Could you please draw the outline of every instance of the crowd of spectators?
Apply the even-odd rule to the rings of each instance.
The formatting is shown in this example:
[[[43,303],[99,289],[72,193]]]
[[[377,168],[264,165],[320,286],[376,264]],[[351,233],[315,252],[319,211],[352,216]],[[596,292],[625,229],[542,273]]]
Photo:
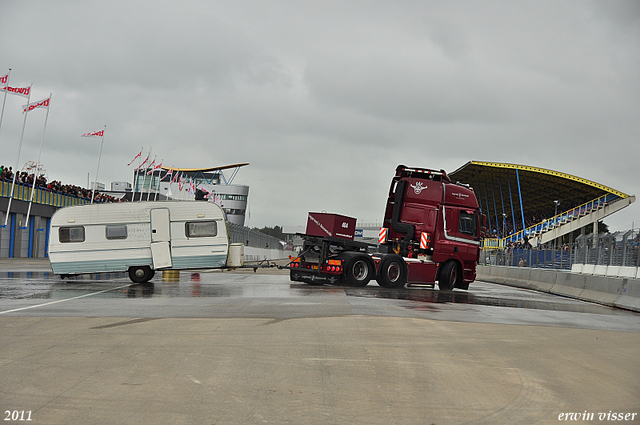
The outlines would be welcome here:
[[[36,176],[23,171],[16,174],[15,179],[16,183],[29,187],[33,187],[35,182],[35,187],[43,189],[51,192],[69,196],[73,196],[90,201],[92,194],[92,190],[73,185],[63,184],[58,181],[47,181],[44,175]],[[14,173],[11,167],[0,165],[0,181],[4,181],[13,182],[14,178]],[[102,203],[107,202],[120,202],[120,199],[100,192],[96,190],[94,196],[94,202]]]

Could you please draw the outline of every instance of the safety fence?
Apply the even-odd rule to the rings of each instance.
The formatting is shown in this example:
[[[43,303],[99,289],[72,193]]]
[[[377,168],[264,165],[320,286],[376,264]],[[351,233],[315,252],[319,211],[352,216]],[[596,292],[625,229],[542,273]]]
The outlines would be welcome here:
[[[268,235],[257,230],[242,226],[229,222],[230,236],[231,243],[241,243],[247,247],[263,248],[268,249],[284,250],[286,246],[281,240],[275,237]]]
[[[570,245],[563,245],[555,249],[540,249],[532,247],[524,248],[505,248],[485,245],[482,251],[479,264],[489,266],[493,265],[550,269],[567,270],[577,273],[619,277],[640,278],[640,236],[637,229],[614,233],[581,235]]]

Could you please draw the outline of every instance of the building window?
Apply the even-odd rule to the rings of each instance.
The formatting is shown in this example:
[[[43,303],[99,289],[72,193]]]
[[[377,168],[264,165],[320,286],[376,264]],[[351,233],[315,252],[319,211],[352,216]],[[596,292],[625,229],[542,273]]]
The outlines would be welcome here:
[[[126,225],[119,225],[117,226],[106,226],[106,237],[108,240],[117,239],[126,239],[127,237],[127,229]]]
[[[199,222],[187,222],[185,226],[186,237],[213,237],[217,236],[217,221],[201,221]]]
[[[76,226],[72,227],[63,227],[59,228],[59,241],[62,243],[80,242],[84,242],[85,238],[85,230],[83,226]]]

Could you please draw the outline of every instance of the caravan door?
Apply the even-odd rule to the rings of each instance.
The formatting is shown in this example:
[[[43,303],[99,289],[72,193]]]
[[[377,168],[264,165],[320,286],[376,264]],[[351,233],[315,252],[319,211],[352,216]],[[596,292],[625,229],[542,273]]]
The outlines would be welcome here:
[[[169,209],[165,208],[156,208],[150,210],[151,238],[151,250],[154,269],[168,268],[172,267],[172,263],[170,245],[170,220]]]

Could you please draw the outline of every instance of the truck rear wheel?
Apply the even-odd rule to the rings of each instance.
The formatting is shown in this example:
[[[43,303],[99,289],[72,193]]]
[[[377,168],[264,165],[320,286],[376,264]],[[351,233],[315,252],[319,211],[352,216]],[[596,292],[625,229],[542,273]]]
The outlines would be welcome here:
[[[388,288],[400,288],[405,286],[407,279],[407,274],[406,265],[401,257],[397,255],[389,255],[384,257],[379,267],[379,271],[376,280],[381,287]]]
[[[450,261],[445,263],[442,270],[440,274],[438,285],[440,290],[448,291],[452,290],[460,278],[458,267],[455,261]]]
[[[145,283],[152,279],[155,273],[149,266],[133,266],[129,268],[128,272],[130,280],[135,283]]]
[[[363,287],[367,285],[375,274],[375,265],[369,256],[365,255],[355,255],[348,259],[346,264],[345,271],[346,281],[350,286],[359,287]]]

